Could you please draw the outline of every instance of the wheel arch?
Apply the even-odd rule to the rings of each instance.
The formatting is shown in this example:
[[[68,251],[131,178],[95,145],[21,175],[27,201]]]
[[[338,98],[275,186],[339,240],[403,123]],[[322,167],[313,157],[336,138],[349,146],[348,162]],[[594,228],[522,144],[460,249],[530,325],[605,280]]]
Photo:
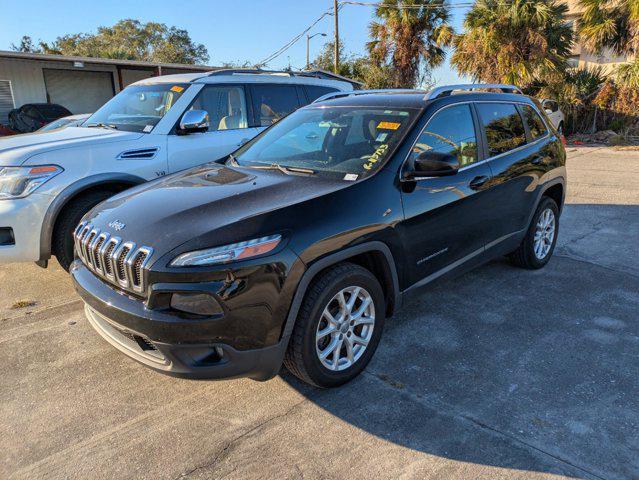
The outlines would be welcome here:
[[[103,189],[112,189],[114,194],[129,188],[140,184],[146,182],[144,178],[129,174],[115,173],[103,173],[84,178],[64,188],[55,198],[49,206],[45,215],[40,234],[40,262],[48,260],[52,254],[51,250],[53,233],[55,226],[60,214],[69,203],[88,191],[96,188]]]
[[[376,276],[385,291],[387,308],[386,315],[390,317],[401,304],[401,295],[395,262],[389,247],[381,241],[371,241],[341,250],[323,257],[311,264],[302,276],[292,301],[282,334],[282,339],[287,340],[292,332],[300,307],[309,286],[313,279],[324,270],[340,263],[348,261],[355,263],[367,269]]]
[[[559,179],[556,181],[551,183],[544,188],[540,197],[538,201],[541,201],[541,198],[545,196],[549,197],[554,200],[558,207],[560,214],[564,205],[565,193],[565,187],[563,182]]]

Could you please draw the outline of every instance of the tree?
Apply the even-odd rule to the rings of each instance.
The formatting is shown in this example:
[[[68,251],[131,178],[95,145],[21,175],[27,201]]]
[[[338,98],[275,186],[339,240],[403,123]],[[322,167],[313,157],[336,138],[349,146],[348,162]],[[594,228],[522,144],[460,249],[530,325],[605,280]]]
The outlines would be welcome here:
[[[41,53],[41,49],[35,46],[31,37],[25,34],[21,39],[18,45],[12,43],[10,47],[13,51],[28,53]]]
[[[337,74],[362,82],[366,88],[373,89],[391,88],[393,85],[393,77],[389,68],[384,65],[380,66],[371,61],[370,57],[364,56],[359,56],[344,53],[344,42],[342,41],[339,46],[339,70]],[[328,71],[332,71],[333,66],[334,42],[330,41],[324,44],[322,50],[310,64],[310,69],[319,69]]]
[[[441,64],[445,58],[445,47],[452,39],[453,31],[449,24],[449,11],[443,0],[383,0],[374,12],[379,21],[372,21],[369,28],[372,39],[367,45],[372,61],[378,68],[394,72],[393,86],[397,88],[413,88],[419,83],[420,71],[427,74],[429,70]]]
[[[637,56],[639,52],[639,0],[580,0],[582,15],[578,22],[578,32],[586,49],[594,53],[600,53],[606,48],[610,48],[615,54],[635,57],[632,61],[619,66],[615,73],[619,84],[623,87],[636,89],[639,85],[639,60]]]
[[[567,69],[566,58],[570,53],[573,35],[571,28],[564,18],[568,7],[551,0],[478,0],[466,16],[464,21],[465,33],[455,36],[453,43],[455,50],[450,63],[461,73],[480,81],[514,84],[524,88],[538,82],[544,83],[561,81]]]
[[[144,24],[132,19],[126,19],[118,22],[111,27],[99,27],[97,34],[82,33],[66,35],[59,37],[51,44],[40,42],[40,49],[35,49],[29,36],[23,37],[19,46],[11,45],[14,50],[24,51],[29,48],[36,52],[78,56],[148,61],[158,63],[179,63],[183,64],[206,63],[209,58],[205,45],[194,43],[186,30],[170,27],[164,24],[152,22]]]

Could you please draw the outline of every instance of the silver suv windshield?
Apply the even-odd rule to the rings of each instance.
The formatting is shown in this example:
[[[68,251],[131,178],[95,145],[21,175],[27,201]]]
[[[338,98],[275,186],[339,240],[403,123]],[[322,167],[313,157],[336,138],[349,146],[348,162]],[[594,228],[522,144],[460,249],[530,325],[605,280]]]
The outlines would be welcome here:
[[[189,84],[157,84],[155,85],[141,85],[128,87],[115,96],[91,116],[82,126],[86,127],[99,127],[145,133],[149,133],[173,106],[181,96]]]
[[[410,108],[390,109],[375,107],[366,107],[320,106],[300,109],[286,117],[238,150],[234,155],[232,160],[242,166],[261,168],[272,167],[287,170],[296,173],[320,173],[347,180],[357,180],[371,175],[381,168],[409,128],[418,111]]]

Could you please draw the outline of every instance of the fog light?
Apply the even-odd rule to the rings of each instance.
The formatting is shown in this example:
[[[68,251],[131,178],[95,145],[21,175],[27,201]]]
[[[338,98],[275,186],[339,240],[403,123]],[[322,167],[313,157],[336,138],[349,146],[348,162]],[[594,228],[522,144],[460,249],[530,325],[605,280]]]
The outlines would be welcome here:
[[[210,316],[224,313],[220,305],[212,295],[205,293],[197,292],[199,293],[176,293],[172,294],[170,305],[173,309],[188,313],[205,316]]]

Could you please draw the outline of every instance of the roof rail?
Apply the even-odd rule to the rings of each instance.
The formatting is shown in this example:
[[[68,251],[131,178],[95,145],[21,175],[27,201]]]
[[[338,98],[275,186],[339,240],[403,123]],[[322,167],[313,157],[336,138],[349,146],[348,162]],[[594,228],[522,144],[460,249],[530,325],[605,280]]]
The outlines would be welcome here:
[[[429,93],[425,90],[409,89],[372,89],[370,90],[356,90],[343,92],[343,91],[332,92],[321,96],[311,103],[315,103],[330,99],[340,98],[345,97],[352,96],[356,96],[370,94],[386,94],[419,93],[424,94]]]
[[[357,90],[346,92],[332,92],[324,95],[316,99],[313,103],[324,101],[330,99],[370,94],[397,94],[420,93],[425,95],[423,100],[429,100],[449,95],[455,91],[470,91],[480,89],[498,89],[505,93],[523,94],[520,88],[513,85],[503,84],[460,84],[438,87],[430,91],[415,89],[386,89],[364,90]]]
[[[246,74],[256,74],[279,75],[293,77],[305,77],[343,81],[350,83],[355,87],[359,87],[363,84],[358,81],[330,72],[318,69],[317,70],[303,71],[281,70],[268,70],[244,68],[223,68],[207,72],[205,76],[227,75]]]
[[[480,89],[498,89],[505,93],[523,94],[520,88],[513,85],[505,84],[460,84],[456,85],[453,85],[438,87],[428,92],[426,99],[433,99],[452,94],[455,91],[470,91]]]

